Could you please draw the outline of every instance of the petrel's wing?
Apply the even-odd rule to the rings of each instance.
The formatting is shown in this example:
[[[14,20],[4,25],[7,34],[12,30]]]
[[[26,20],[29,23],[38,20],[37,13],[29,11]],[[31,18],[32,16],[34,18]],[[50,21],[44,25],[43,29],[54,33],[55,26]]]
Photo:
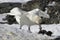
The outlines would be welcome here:
[[[37,8],[35,9],[34,9],[30,11],[26,12],[30,14],[34,14],[38,15],[38,13],[39,9]]]

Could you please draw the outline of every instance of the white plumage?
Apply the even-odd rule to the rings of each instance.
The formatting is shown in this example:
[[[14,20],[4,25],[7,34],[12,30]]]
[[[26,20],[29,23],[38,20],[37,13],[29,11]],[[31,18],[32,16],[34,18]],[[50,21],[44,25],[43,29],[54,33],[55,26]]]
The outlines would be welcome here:
[[[49,16],[48,14],[42,11],[42,12],[39,11],[41,10],[37,8],[32,10],[32,11],[27,12],[23,11],[20,9],[16,7],[14,8],[10,11],[11,12],[7,14],[12,15],[14,15],[16,19],[16,21],[20,24],[20,28],[24,25],[28,25],[29,26],[29,30],[30,30],[30,26],[33,25],[38,24],[39,26],[42,21],[40,14],[41,14],[43,18],[45,15],[45,18],[49,18]],[[48,16],[46,16],[47,14]]]

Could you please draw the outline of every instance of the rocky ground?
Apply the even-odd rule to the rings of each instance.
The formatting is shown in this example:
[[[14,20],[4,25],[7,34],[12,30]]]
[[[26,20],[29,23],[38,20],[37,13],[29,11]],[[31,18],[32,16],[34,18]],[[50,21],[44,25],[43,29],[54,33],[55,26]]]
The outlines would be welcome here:
[[[7,26],[7,24],[2,25],[4,24],[0,24],[0,40],[50,40],[55,38],[53,37],[52,37],[40,34],[33,33],[29,33],[28,31],[18,29],[18,28],[11,26]]]

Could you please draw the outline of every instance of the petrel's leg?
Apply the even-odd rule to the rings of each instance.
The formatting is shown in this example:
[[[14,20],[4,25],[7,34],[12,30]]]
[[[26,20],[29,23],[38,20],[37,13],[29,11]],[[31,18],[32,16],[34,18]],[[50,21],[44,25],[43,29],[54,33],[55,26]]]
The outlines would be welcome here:
[[[30,25],[28,28],[28,32],[32,33],[30,29]]]
[[[22,25],[20,25],[20,29],[22,29]]]
[[[40,26],[39,24],[40,30],[41,32],[42,29],[41,24]]]

